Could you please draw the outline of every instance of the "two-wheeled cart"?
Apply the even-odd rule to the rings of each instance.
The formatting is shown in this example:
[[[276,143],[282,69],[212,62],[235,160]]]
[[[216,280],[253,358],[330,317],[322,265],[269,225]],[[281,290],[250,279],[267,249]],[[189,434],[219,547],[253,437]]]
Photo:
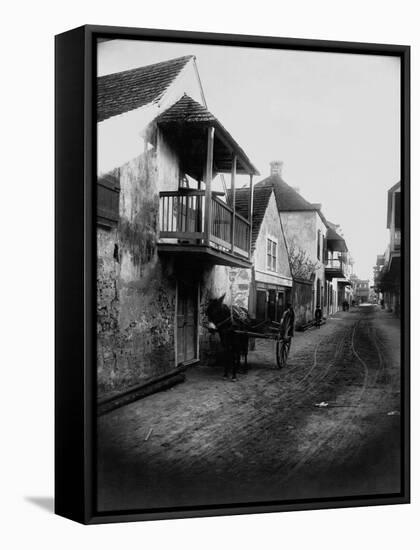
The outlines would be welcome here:
[[[243,334],[253,338],[257,338],[275,340],[276,342],[276,364],[278,368],[283,368],[286,364],[290,350],[292,337],[290,327],[286,325],[273,321],[265,321],[261,323],[256,324],[245,330],[233,330],[237,334]]]

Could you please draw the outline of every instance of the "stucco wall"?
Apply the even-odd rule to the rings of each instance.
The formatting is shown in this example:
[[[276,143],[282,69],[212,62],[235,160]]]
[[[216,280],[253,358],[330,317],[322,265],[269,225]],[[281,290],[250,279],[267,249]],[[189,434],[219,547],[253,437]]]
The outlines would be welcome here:
[[[174,368],[175,364],[174,346],[176,293],[176,281],[172,264],[167,260],[161,261],[157,254],[159,191],[159,181],[165,181],[168,186],[177,184],[177,164],[175,155],[160,142],[157,155],[157,136],[153,132],[143,153],[120,168],[120,220],[117,227],[112,229],[97,227],[97,300],[98,320],[97,329],[98,357],[98,389],[99,397],[124,390],[132,386],[160,375]]]
[[[206,312],[209,301],[214,298],[218,298],[225,293],[224,302],[230,305],[232,300],[232,288],[229,279],[230,267],[216,265],[215,266],[204,268],[201,273],[200,288],[199,321],[198,333],[199,341],[199,358],[202,364],[214,364],[218,363],[221,352],[220,340],[218,334],[211,333],[208,329],[208,320]]]
[[[315,290],[313,309],[319,298],[316,294],[317,284],[319,278],[321,287],[324,291],[325,283],[325,273],[324,266],[322,262],[322,239],[321,242],[321,259],[319,260],[317,256],[317,234],[319,229],[322,236],[326,237],[327,228],[316,211],[299,211],[295,212],[280,212],[288,247],[290,247],[294,244],[305,251],[311,260],[319,264],[315,272],[315,277],[313,283],[313,287]]]
[[[311,260],[316,261],[317,259],[316,237],[317,225],[317,214],[313,211],[302,211],[296,212],[281,212],[280,214],[286,239],[289,246],[294,243],[299,247],[306,251]]]
[[[255,270],[255,279],[262,282],[292,287],[292,281],[287,251],[282,230],[274,193],[272,193],[268,203],[265,215],[260,228],[253,257]],[[271,238],[277,242],[277,268],[276,272],[267,270],[267,238]]]

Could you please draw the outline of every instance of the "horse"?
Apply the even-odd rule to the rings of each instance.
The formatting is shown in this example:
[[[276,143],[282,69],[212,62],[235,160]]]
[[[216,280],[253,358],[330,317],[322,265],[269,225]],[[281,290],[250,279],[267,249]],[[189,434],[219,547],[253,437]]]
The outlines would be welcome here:
[[[236,380],[236,373],[241,364],[241,357],[244,357],[244,372],[247,372],[248,362],[247,364],[248,346],[249,338],[247,334],[236,334],[235,330],[243,330],[249,327],[250,321],[247,310],[236,306],[230,307],[223,303],[225,293],[221,297],[210,300],[206,311],[207,317],[219,334],[222,346],[225,352],[224,365],[224,378],[228,378],[229,363],[232,367],[232,380]]]

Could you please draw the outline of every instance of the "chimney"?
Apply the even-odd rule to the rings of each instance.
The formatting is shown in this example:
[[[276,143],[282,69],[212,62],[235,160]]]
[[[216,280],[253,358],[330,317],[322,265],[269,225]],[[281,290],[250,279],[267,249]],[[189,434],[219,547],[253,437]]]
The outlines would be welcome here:
[[[270,176],[277,175],[281,177],[282,173],[283,162],[276,160],[278,161],[274,161],[270,162]]]

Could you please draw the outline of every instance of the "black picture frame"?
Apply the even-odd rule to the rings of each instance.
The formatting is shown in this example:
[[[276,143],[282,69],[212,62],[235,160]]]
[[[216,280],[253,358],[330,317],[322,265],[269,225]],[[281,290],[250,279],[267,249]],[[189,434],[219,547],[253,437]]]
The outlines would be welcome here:
[[[55,154],[55,343],[55,513],[85,524],[271,512],[410,503],[410,213],[410,46],[207,33],[86,25],[55,36],[56,79],[55,84],[56,149]],[[94,473],[96,404],[95,395],[96,356],[95,345],[96,280],[95,275],[96,250],[95,231],[95,142],[96,110],[95,106],[96,40],[100,38],[144,39],[150,41],[183,42],[217,45],[303,50],[399,57],[401,62],[401,168],[403,209],[401,330],[402,338],[402,380],[401,393],[402,449],[401,493],[390,495],[311,500],[251,503],[232,506],[186,507],[174,509],[149,509],[98,513],[95,507],[95,477]]]

